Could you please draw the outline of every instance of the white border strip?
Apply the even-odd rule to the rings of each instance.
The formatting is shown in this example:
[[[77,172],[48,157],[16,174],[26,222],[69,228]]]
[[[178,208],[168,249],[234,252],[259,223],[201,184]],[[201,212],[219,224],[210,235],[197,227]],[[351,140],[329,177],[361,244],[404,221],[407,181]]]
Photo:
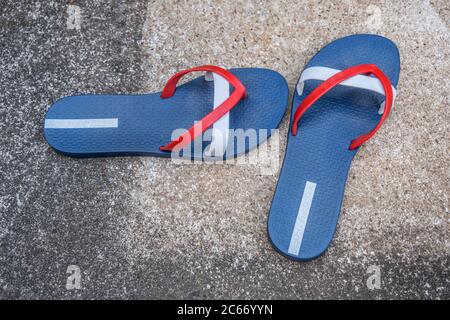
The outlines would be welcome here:
[[[295,224],[292,234],[291,239],[288,250],[288,253],[293,255],[298,256],[303,238],[305,229],[309,214],[314,194],[315,193],[316,183],[308,181],[307,180],[304,190],[302,198],[298,212]]]
[[[45,119],[45,128],[50,129],[78,129],[101,128],[118,128],[118,118],[106,118],[102,119]]]

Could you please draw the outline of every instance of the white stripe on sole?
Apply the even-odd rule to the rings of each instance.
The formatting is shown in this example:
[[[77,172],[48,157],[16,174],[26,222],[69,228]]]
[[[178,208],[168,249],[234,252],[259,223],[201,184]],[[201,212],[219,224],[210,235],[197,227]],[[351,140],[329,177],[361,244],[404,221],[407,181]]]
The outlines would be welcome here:
[[[302,242],[306,225],[308,218],[314,194],[315,193],[316,183],[308,181],[307,180],[304,190],[302,198],[295,223],[290,242],[288,250],[288,253],[293,255],[298,256]]]
[[[118,118],[106,118],[102,119],[45,119],[45,128],[50,129],[78,129],[101,128],[118,128]]]

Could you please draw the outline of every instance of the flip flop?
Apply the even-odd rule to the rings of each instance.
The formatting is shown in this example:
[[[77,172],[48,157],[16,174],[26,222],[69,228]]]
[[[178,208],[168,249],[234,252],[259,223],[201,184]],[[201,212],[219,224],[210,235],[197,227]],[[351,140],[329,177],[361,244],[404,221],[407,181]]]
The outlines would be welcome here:
[[[268,234],[273,245],[281,254],[296,260],[308,260],[320,256],[327,248],[331,242],[338,222],[347,177],[351,162],[361,144],[371,138],[388,116],[395,96],[400,70],[399,52],[395,44],[384,37],[373,35],[353,35],[332,42],[317,53],[306,66],[298,82],[293,100],[291,116],[291,126],[283,165],[272,203],[268,219]]]
[[[44,134],[48,144],[57,151],[69,156],[83,157],[127,155],[143,155],[169,157],[175,152],[181,156],[193,159],[216,160],[235,157],[256,147],[270,136],[271,130],[277,128],[285,112],[289,95],[287,83],[283,76],[272,70],[256,68],[244,68],[227,70],[219,67],[206,65],[182,71],[172,76],[161,93],[138,95],[83,95],[66,97],[56,102],[46,113],[44,128]],[[200,77],[176,87],[179,80],[186,74],[199,71],[207,71],[205,77]],[[239,130],[245,141],[237,141],[240,135],[232,134]],[[247,137],[248,130],[254,130],[253,140]]]

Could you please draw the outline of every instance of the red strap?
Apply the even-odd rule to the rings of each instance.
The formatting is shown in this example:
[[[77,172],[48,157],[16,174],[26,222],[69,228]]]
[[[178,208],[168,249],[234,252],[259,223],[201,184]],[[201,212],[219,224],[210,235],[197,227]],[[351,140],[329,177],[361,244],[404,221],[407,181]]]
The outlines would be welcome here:
[[[355,149],[362,145],[363,143],[371,138],[381,126],[390,113],[393,101],[393,92],[391,84],[387,76],[374,64],[364,64],[351,67],[340,72],[329,78],[313,90],[302,102],[298,107],[295,113],[292,128],[292,133],[295,137],[297,133],[298,122],[309,107],[321,97],[334,87],[347,79],[360,74],[373,74],[380,80],[385,92],[385,105],[384,112],[375,128],[368,132],[351,141],[349,148],[351,150]]]
[[[175,92],[178,81],[185,75],[192,72],[201,71],[209,71],[218,74],[227,80],[235,89],[231,95],[219,106],[205,116],[182,134],[178,139],[160,147],[160,150],[165,151],[179,150],[193,141],[196,137],[200,135],[205,131],[213,124],[233,108],[242,98],[246,96],[246,89],[237,77],[230,72],[217,66],[206,65],[181,71],[177,73],[169,79],[161,94],[161,98],[164,99],[171,97]]]

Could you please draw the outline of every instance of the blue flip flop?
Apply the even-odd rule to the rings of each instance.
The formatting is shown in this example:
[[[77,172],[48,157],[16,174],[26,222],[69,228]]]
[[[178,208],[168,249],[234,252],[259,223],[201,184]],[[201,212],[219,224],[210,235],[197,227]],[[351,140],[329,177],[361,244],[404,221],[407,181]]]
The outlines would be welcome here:
[[[246,68],[226,70],[215,66],[202,66],[179,72],[171,78],[161,93],[138,95],[83,95],[66,97],[54,103],[45,115],[44,134],[49,145],[57,151],[69,156],[84,157],[126,155],[143,155],[169,157],[175,152],[180,156],[192,159],[217,160],[235,157],[256,147],[270,136],[272,129],[277,128],[285,112],[289,95],[287,83],[283,76],[272,70],[256,68]],[[176,87],[179,79],[189,72],[206,71],[206,76],[198,78]],[[254,134],[247,134],[249,130],[253,130]],[[238,141],[240,137],[244,137],[244,141]]]
[[[268,234],[273,245],[281,254],[296,260],[307,260],[315,258],[324,253],[332,240],[338,221],[348,173],[352,160],[361,144],[373,136],[390,112],[396,92],[400,69],[399,51],[393,42],[383,37],[374,35],[352,35],[332,42],[317,53],[306,66],[298,82],[293,100],[291,118],[291,126],[283,165],[272,203],[268,219]]]

